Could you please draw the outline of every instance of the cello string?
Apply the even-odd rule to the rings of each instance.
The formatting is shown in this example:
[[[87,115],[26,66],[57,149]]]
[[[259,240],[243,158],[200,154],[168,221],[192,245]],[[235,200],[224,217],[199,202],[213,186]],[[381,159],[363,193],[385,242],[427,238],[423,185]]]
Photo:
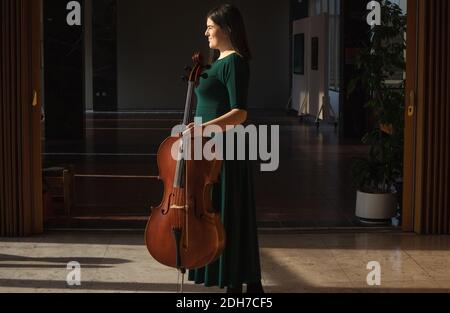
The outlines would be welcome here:
[[[175,206],[177,206],[177,209],[175,209],[176,213],[175,219],[177,228],[180,229],[181,227],[180,219],[180,215],[178,207],[179,206],[181,201],[180,200],[181,197],[180,192],[180,188],[177,188],[176,191],[176,201]],[[183,137],[181,137],[179,147],[179,160],[176,162],[183,162],[182,155],[181,151],[183,150]],[[178,177],[175,178],[178,180]],[[179,175],[178,172],[177,175]]]
[[[186,232],[185,241],[185,245],[186,249],[189,248],[189,215],[188,192],[189,184],[188,175],[188,168],[189,164],[186,160],[185,165],[185,191],[184,195],[185,201],[184,206],[185,204],[184,219]]]
[[[181,293],[184,293],[184,286],[185,274],[186,273],[182,272],[181,277]]]
[[[183,157],[185,146],[184,142],[184,138],[182,136],[181,143],[181,151],[183,152],[181,158],[180,162],[183,164],[183,170],[184,172],[185,162],[185,161]],[[179,200],[176,204],[180,207],[182,207],[183,203],[183,198],[182,187],[184,186],[181,186],[179,192]],[[182,225],[181,221],[181,217],[182,211],[181,213],[179,208],[177,211],[178,227],[180,230]]]
[[[177,270],[177,293],[180,293],[180,285],[181,287],[180,280],[180,270]]]

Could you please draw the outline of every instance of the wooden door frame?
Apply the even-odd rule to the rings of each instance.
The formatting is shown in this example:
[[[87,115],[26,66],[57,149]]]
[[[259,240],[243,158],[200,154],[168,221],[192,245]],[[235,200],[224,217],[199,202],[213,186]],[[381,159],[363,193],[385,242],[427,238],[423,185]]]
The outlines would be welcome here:
[[[402,229],[406,232],[411,232],[415,230],[416,214],[415,209],[417,184],[416,177],[416,158],[417,136],[416,129],[418,112],[417,103],[417,80],[418,60],[417,56],[418,46],[418,0],[408,0],[407,5],[407,34],[406,39],[407,43],[406,60],[406,65],[405,114],[404,161],[403,192],[403,201],[402,205],[403,209],[402,216]],[[410,108],[414,111],[412,117],[409,113]]]
[[[425,86],[424,75],[427,69],[425,64],[426,34],[427,29],[423,28],[425,24],[426,0],[408,0],[408,20],[407,43],[406,103],[405,122],[405,144],[404,167],[403,214],[403,231],[422,233],[423,195],[419,190],[423,190],[424,165],[424,155],[423,151],[425,140],[423,132],[419,131],[425,128]],[[410,106],[414,111],[413,117],[408,115],[408,109]]]
[[[43,224],[44,213],[43,209],[42,192],[43,188],[42,183],[42,162],[41,123],[41,112],[42,104],[41,97],[42,65],[41,52],[42,30],[42,0],[25,0],[29,2],[29,6],[31,18],[30,23],[30,44],[28,52],[31,65],[31,77],[30,86],[33,97],[32,109],[30,112],[30,141],[31,167],[32,201],[31,219],[32,223],[31,228],[31,233],[42,233],[44,229]]]

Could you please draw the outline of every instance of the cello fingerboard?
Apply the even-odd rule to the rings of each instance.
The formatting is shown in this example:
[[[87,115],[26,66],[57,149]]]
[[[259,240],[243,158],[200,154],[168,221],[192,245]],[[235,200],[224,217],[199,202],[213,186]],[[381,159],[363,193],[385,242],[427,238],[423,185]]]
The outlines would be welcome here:
[[[175,175],[174,180],[174,188],[184,188],[184,181],[185,161],[183,156],[185,155],[183,149],[187,147],[186,142],[182,142],[179,151],[179,155],[176,167]],[[185,109],[183,121],[183,125],[187,126],[192,119],[192,115],[193,93],[195,87],[195,83],[191,81],[188,82],[188,87],[186,99]],[[181,140],[184,141],[184,139]]]

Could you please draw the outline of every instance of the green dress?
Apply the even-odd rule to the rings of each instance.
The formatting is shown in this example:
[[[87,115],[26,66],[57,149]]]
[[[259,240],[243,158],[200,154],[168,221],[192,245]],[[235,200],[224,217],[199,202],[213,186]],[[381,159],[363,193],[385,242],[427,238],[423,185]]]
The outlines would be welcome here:
[[[233,160],[224,160],[219,182],[213,187],[212,199],[216,209],[220,211],[226,235],[226,245],[222,256],[215,262],[203,268],[189,271],[189,280],[193,281],[198,284],[203,284],[208,287],[213,286],[236,288],[244,283],[253,283],[260,282],[261,278],[259,249],[257,232],[255,206],[251,166],[248,160],[243,161]],[[236,54],[231,54],[225,58],[215,61],[207,71],[208,77],[200,80],[200,85],[196,88],[197,104],[196,117],[201,117],[204,123],[219,117],[233,109],[246,109],[250,73],[248,61]]]

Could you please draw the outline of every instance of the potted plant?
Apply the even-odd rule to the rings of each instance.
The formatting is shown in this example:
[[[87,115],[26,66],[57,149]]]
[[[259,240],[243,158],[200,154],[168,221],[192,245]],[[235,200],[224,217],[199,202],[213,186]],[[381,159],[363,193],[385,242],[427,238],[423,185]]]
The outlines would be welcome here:
[[[381,2],[382,12],[382,25],[370,28],[370,43],[361,50],[357,58],[356,66],[359,74],[350,82],[349,95],[358,87],[364,90],[369,99],[364,106],[370,110],[375,121],[375,128],[366,134],[362,140],[364,144],[369,145],[370,149],[367,157],[355,159],[352,165],[352,175],[354,184],[357,190],[356,216],[363,221],[382,221],[389,220],[398,214],[398,196],[401,192],[401,182],[403,170],[403,141],[404,119],[405,83],[404,77],[405,65],[405,53],[406,43],[404,37],[406,30],[406,18],[399,6],[385,0]]]
[[[403,153],[402,148],[403,144],[398,132],[388,134],[379,129],[375,129],[363,138],[363,143],[367,144],[371,147],[367,158],[355,158],[352,167],[353,184],[357,187],[357,193],[356,216],[364,221],[388,220],[396,216],[398,205],[397,196],[401,191],[402,163]]]

